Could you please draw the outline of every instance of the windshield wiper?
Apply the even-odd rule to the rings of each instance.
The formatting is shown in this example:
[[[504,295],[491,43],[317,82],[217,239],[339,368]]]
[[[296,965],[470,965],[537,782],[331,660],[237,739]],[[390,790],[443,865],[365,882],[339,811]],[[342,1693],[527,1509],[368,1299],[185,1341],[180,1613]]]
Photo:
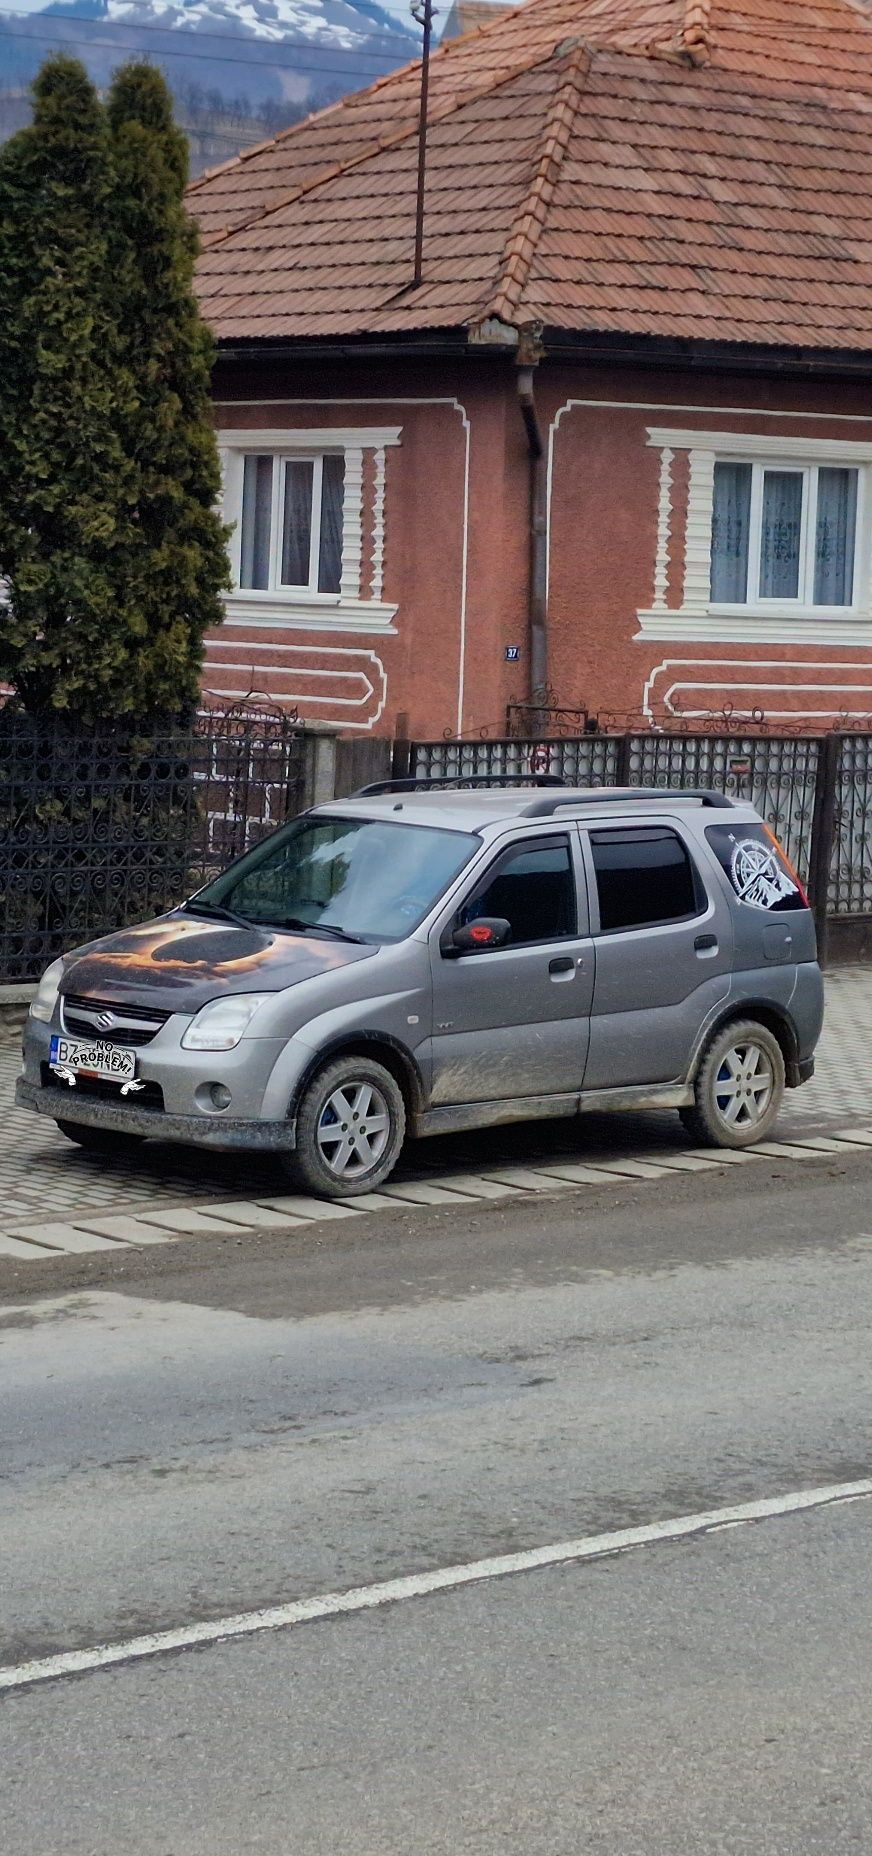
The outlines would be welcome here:
[[[222,904],[215,903],[195,896],[181,905],[184,911],[202,915],[229,922],[247,931],[259,926]]]
[[[324,933],[354,944],[365,944],[363,937],[357,936],[345,930],[341,925],[324,921],[308,922],[300,918],[290,917],[285,917],[278,926],[287,931],[294,931],[320,933]]]

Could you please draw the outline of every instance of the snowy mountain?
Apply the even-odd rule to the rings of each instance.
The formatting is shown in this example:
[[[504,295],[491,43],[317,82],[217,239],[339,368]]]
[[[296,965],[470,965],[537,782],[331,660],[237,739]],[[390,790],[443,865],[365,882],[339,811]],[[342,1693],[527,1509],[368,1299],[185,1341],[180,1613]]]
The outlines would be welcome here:
[[[275,42],[302,39],[308,44],[335,47],[349,52],[399,39],[412,53],[419,40],[411,18],[398,7],[390,10],[372,0],[236,0],[160,0],[51,0],[35,17],[90,19],[110,25],[127,25],[141,31],[157,28],[172,32],[217,33]]]
[[[421,35],[399,0],[244,0],[51,0],[41,11],[0,17],[0,139],[28,119],[27,88],[44,58],[59,49],[81,58],[101,88],[126,58],[147,56],[163,68],[174,92],[178,115],[191,140],[193,171],[215,163],[346,93],[364,87],[417,55]]]

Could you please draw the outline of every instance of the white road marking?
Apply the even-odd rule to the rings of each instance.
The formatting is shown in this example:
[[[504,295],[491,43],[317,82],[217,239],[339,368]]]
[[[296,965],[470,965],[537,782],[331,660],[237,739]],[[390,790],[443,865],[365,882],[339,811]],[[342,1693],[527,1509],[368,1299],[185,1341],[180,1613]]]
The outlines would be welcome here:
[[[17,1690],[43,1682],[164,1654],[347,1615],[512,1575],[570,1563],[581,1563],[637,1549],[836,1504],[872,1498],[872,1478],[799,1491],[617,1531],[565,1540],[556,1544],[453,1565],[340,1592],[329,1593],[272,1607],[182,1626],[0,1668],[0,1690]]]

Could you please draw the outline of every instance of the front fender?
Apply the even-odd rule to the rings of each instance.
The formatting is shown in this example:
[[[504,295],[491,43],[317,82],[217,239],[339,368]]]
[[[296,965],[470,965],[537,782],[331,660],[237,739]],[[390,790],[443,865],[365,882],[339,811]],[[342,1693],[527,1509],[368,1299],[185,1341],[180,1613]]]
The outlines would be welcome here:
[[[273,1068],[264,1095],[262,1113],[265,1119],[277,1119],[287,1115],[307,1076],[317,1064],[347,1044],[362,1039],[388,1044],[402,1054],[417,1077],[421,1096],[425,1097],[429,1079],[422,1072],[419,1057],[429,1035],[429,1027],[421,1013],[410,1009],[421,1003],[419,992],[409,991],[341,1006],[316,1016],[299,1029],[284,1047]]]

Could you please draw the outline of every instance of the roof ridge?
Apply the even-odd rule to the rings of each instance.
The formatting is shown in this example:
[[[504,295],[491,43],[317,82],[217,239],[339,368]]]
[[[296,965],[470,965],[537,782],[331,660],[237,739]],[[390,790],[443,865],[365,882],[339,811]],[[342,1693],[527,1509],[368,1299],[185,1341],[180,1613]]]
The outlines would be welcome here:
[[[544,138],[528,189],[507,243],[501,275],[487,315],[508,323],[516,311],[525,285],[529,277],[533,259],[558,179],[584,85],[592,62],[591,48],[584,40],[576,39],[566,48],[569,52],[565,73],[557,87],[546,121]]]
[[[684,19],[680,34],[681,48],[695,66],[707,63],[711,55],[710,33],[711,15],[711,0],[684,0]]]
[[[351,171],[379,153],[396,147],[419,131],[419,104],[417,98],[411,98],[412,116],[405,126],[392,133],[374,138],[366,148],[342,161],[335,161],[300,183],[267,208],[260,206],[245,220],[203,236],[201,242],[203,251],[210,251],[229,238],[269,219],[318,187]],[[561,40],[560,46],[551,48],[531,60],[528,52],[522,61],[494,82],[492,75],[477,88],[468,90],[461,96],[456,95],[431,111],[428,117],[428,130],[462,108],[496,92],[517,78],[548,63],[566,42]]]
[[[872,17],[868,6],[865,0],[843,0],[843,4],[852,10],[863,19],[864,25],[868,28],[872,28]]]
[[[363,95],[369,96],[406,77],[419,67],[422,61],[420,56],[383,75],[364,87],[350,92],[319,110],[313,111],[264,141],[247,147],[226,161],[204,171],[187,185],[186,194],[193,193],[220,174],[230,171],[308,128],[313,122],[320,121],[334,113],[339,114]],[[489,34],[499,25],[504,26],[507,20],[527,10],[529,0],[521,0],[521,4],[509,8],[495,7],[495,17],[452,40],[440,42],[433,52],[431,62],[454,53],[458,47],[467,47],[477,36]]]

